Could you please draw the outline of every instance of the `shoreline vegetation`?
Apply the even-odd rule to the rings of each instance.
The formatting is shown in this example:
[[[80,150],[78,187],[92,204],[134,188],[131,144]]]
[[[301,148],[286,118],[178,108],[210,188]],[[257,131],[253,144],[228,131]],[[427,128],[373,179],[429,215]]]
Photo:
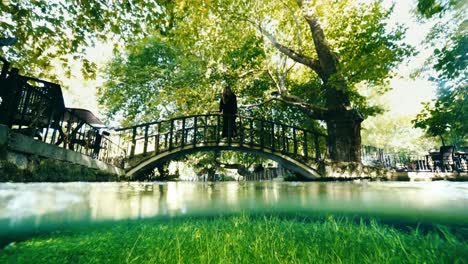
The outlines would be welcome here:
[[[192,218],[165,220],[145,220],[123,221],[98,227],[87,227],[77,230],[63,230],[39,235],[21,242],[11,243],[0,250],[0,263],[440,263],[468,263],[468,234],[442,226],[435,226],[426,230],[419,226],[402,228],[380,223],[374,219],[368,220],[329,216],[317,218],[270,216],[241,215],[222,216],[211,218]]]

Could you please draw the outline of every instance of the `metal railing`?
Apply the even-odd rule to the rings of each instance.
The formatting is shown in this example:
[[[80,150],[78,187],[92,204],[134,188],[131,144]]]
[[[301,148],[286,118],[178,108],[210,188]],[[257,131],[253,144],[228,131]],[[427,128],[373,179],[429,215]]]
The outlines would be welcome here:
[[[179,148],[208,144],[221,144],[226,145],[237,144],[246,147],[265,149],[293,156],[297,159],[306,160],[310,159],[321,160],[326,148],[326,136],[319,133],[301,128],[251,117],[237,116],[234,124],[228,124],[227,133],[223,139],[223,116],[219,114],[202,114],[175,118],[168,120],[147,123],[115,130],[120,138],[119,145],[129,153],[129,158],[142,154],[150,154],[154,155]]]
[[[370,146],[363,146],[361,151],[362,155],[362,162],[364,165],[375,166],[380,166],[389,169],[394,169],[398,171],[430,172],[450,172],[455,171],[464,172],[468,171],[467,162],[468,164],[468,152],[454,151],[453,147],[450,151],[445,151],[442,147],[440,151],[427,152],[429,153],[426,155],[419,155],[411,153],[393,153],[387,152],[383,149]]]

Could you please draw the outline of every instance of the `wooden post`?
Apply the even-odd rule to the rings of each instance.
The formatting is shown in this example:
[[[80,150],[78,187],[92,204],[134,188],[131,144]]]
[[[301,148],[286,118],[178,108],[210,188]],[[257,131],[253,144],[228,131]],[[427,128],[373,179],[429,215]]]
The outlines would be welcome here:
[[[72,125],[71,120],[68,120],[67,123],[66,131],[64,140],[63,141],[63,147],[67,149],[69,149],[70,146],[69,146],[72,134],[71,135],[72,131],[71,132]]]
[[[296,130],[293,126],[293,151],[294,155],[297,155],[297,146]]]
[[[275,125],[272,121],[271,126],[271,149],[274,150],[275,150]]]
[[[281,125],[282,129],[282,146],[283,144],[282,151],[283,153],[287,153],[286,144],[285,129],[284,125]]]
[[[174,121],[172,118],[170,127],[169,140],[169,150],[172,150],[173,146],[173,135],[174,125]]]
[[[85,127],[84,122],[85,121],[81,121],[82,123],[82,125],[78,127],[80,128],[75,131],[77,131],[77,135],[78,135],[76,138],[78,142],[82,140],[83,132],[83,127]],[[75,146],[74,151],[81,153],[82,147],[82,145],[77,143],[76,144],[76,148]]]
[[[161,126],[160,123],[157,123],[156,126],[157,126],[155,138],[155,153],[158,154],[159,152],[159,148],[160,134],[160,130]]]
[[[315,152],[316,152],[315,155],[316,160],[319,161],[321,159],[320,146],[319,141],[319,137],[316,133],[314,136]]]
[[[265,139],[264,130],[264,123],[262,119],[260,122],[260,147],[263,148],[264,148],[264,137]]]
[[[60,117],[60,119],[57,123],[53,122],[55,123],[53,134],[52,132],[51,144],[55,144],[56,142],[56,138],[58,129],[61,129],[61,125],[59,124],[63,123],[63,119],[64,115],[63,113]]]
[[[145,127],[144,136],[144,146],[143,153],[145,154],[147,153],[148,141],[148,133],[149,127],[148,123]]]
[[[208,124],[208,117],[207,115],[203,116],[205,117],[205,124],[203,128],[203,138],[205,145],[207,142],[207,138],[208,128],[207,130]]]
[[[220,122],[221,124],[220,119],[220,115],[217,115],[217,123],[215,131],[216,138],[215,139],[218,144],[220,140]]]
[[[197,122],[198,120],[196,115],[194,118],[194,125],[193,130],[194,128],[193,143],[192,141],[194,148],[197,142],[197,137],[198,127]]]
[[[306,159],[308,158],[308,152],[307,137],[307,131],[303,131],[303,154]]]
[[[43,141],[46,142],[50,127],[51,127],[51,122],[53,118],[54,112],[54,110],[51,106],[50,112],[48,116],[47,127],[46,132],[44,136]],[[50,143],[52,143],[51,141]]]
[[[133,157],[135,154],[136,143],[136,139],[137,127],[133,127],[132,133],[133,131],[132,138],[132,144],[131,148],[130,157]]]
[[[253,119],[250,119],[250,145],[253,146],[254,142],[254,124]]]
[[[25,115],[29,106],[31,95],[31,90],[26,87],[25,86],[26,90],[26,97],[24,101],[23,108],[21,114],[21,118],[19,124],[19,129],[21,129],[24,118]],[[13,115],[13,113],[9,113],[9,115]],[[17,111],[20,109],[18,108],[18,109],[14,110]],[[9,126],[11,125],[10,123]],[[17,106],[19,107],[19,105]]]
[[[181,143],[181,147],[184,147],[185,143],[185,134],[186,136],[185,129],[185,118],[183,118],[182,121],[182,134]]]
[[[241,116],[239,116],[239,124],[238,128],[239,142],[240,146],[244,145],[243,144],[244,136],[244,132],[242,120]]]

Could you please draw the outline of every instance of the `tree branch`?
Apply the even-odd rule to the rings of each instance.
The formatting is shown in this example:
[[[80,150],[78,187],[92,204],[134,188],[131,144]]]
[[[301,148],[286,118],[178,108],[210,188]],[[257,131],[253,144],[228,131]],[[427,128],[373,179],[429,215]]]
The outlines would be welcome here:
[[[246,76],[255,72],[255,69],[250,69],[252,70],[249,70],[245,72],[238,75],[238,78],[242,78]]]
[[[296,107],[309,117],[313,119],[324,120],[329,109],[307,103],[298,97],[291,95],[287,94],[283,94],[279,97],[274,97],[260,103],[256,104],[247,105],[239,106],[248,110],[255,107],[259,107],[267,104],[271,102],[276,101],[281,102],[288,105]]]
[[[324,119],[329,109],[306,103],[303,99],[293,95],[290,95],[287,91],[286,85],[284,80],[284,76],[277,72],[277,80],[271,71],[267,69],[268,74],[273,81],[276,85],[277,89],[277,93],[280,97],[271,98],[261,103],[252,105],[243,106],[242,108],[251,109],[249,108],[258,107],[264,105],[273,101],[278,101],[298,108],[308,116],[313,119],[317,119],[322,120]]]
[[[315,72],[322,78],[324,73],[319,61],[315,59],[309,57],[283,45],[277,41],[275,37],[267,32],[258,24],[250,20],[247,20],[258,29],[262,35],[264,35],[273,45],[276,48],[282,53],[286,55],[293,60],[306,66],[310,68]]]
[[[305,1],[297,0],[298,4],[302,11],[304,18],[308,24],[311,31],[314,43],[315,49],[318,55],[319,65],[321,65],[322,73],[324,74],[322,80],[326,81],[327,79],[337,71],[338,63],[338,58],[336,54],[332,51],[325,37],[324,32],[313,7],[313,3],[310,3],[310,1]]]

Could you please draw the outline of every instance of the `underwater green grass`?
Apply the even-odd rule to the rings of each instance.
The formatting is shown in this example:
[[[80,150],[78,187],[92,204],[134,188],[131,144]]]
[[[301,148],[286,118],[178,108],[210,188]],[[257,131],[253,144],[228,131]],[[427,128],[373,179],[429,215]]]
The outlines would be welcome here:
[[[8,246],[0,251],[0,263],[468,263],[468,241],[456,237],[443,227],[431,232],[421,232],[416,228],[409,231],[404,231],[372,221],[352,221],[346,218],[337,218],[329,217],[321,220],[289,219],[273,216],[255,217],[246,215],[202,219],[179,219],[168,221],[129,221],[98,228],[87,228],[76,231],[60,231],[33,238],[29,240]]]

